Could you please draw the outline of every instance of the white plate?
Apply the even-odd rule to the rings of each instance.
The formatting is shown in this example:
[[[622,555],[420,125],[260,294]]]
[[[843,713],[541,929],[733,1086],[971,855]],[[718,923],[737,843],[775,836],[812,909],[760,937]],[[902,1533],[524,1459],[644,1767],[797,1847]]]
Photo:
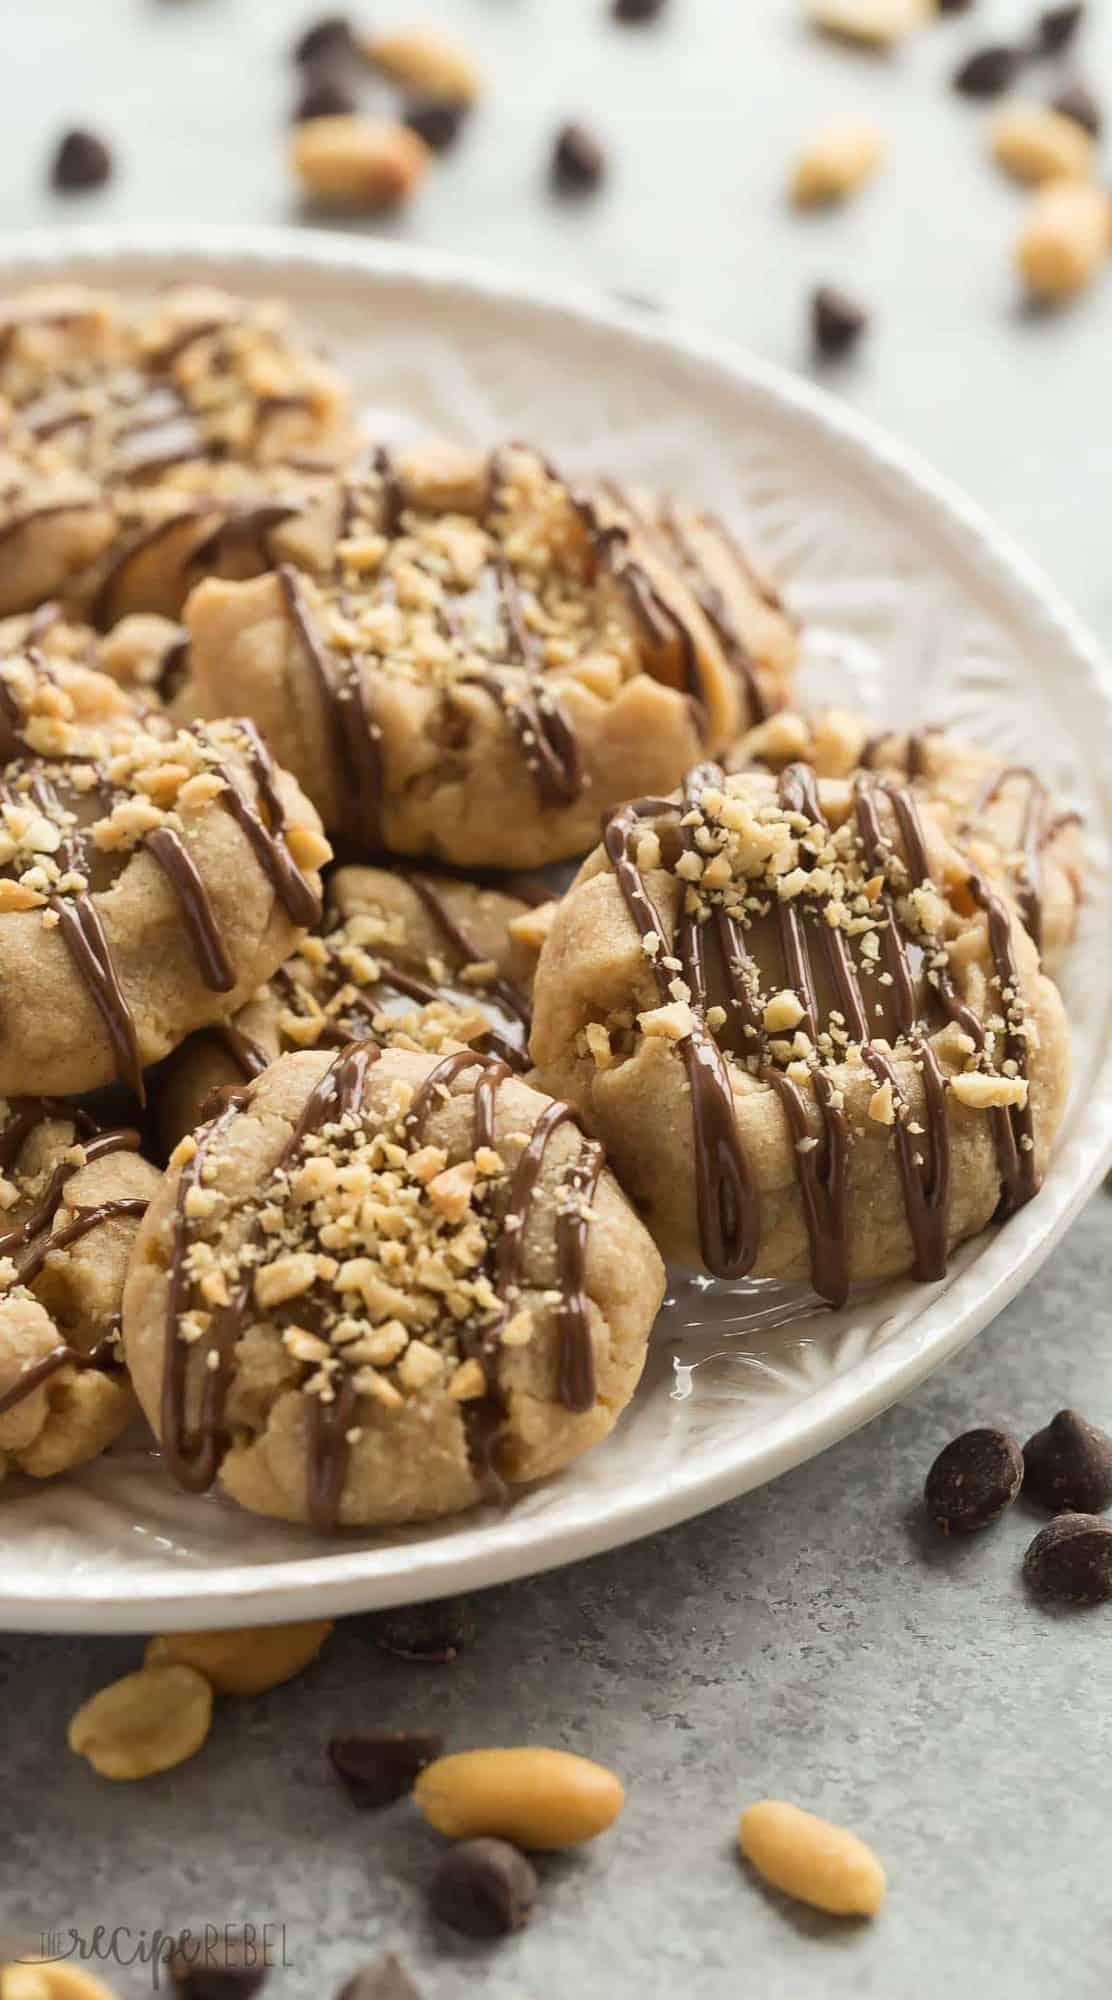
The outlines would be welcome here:
[[[0,284],[63,272],[138,291],[189,275],[288,298],[348,366],[366,410],[394,436],[423,427],[476,442],[526,435],[570,468],[641,477],[715,507],[768,562],[807,625],[807,687],[900,718],[948,722],[1024,761],[1084,806],[1095,871],[1067,993],[1076,1032],[1076,1089],[1054,1162],[1036,1201],[961,1251],[943,1283],[877,1287],[838,1313],[814,1312],[798,1290],[682,1280],[661,1317],[644,1383],[612,1439],[560,1477],[519,1496],[505,1514],[479,1509],[448,1525],[322,1543],[303,1531],[253,1519],[219,1498],[182,1495],[143,1446],[115,1452],[74,1478],[0,1500],[0,1628],[101,1631],[265,1621],[370,1608],[490,1584],[615,1546],[740,1494],[815,1454],[895,1401],[972,1337],[1033,1273],[1107,1166],[1112,1149],[1112,972],[1107,855],[1112,821],[1112,682],[1094,644],[1037,571],[960,496],[866,424],[801,381],[663,320],[549,298],[447,258],[310,233],[152,231],[26,238],[0,260]]]

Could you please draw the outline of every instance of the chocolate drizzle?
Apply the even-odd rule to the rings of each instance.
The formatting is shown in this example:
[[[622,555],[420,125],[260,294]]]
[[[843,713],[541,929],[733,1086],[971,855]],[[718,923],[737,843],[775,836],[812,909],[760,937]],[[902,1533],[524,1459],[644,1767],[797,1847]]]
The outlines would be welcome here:
[[[117,1326],[89,1350],[78,1349],[68,1342],[60,1342],[38,1361],[20,1374],[16,1381],[0,1394],[0,1417],[6,1414],[42,1386],[64,1367],[69,1366],[79,1371],[94,1369],[105,1372],[117,1371],[122,1366],[119,1355]]]
[[[384,773],[382,764],[381,731],[371,712],[360,663],[343,660],[323,644],[295,569],[284,563],[277,572],[288,617],[312,671],[320,697],[340,798],[340,817],[344,833],[354,844],[368,844],[376,850],[383,846]]]
[[[380,957],[376,979],[356,985],[338,954],[334,937],[327,933],[319,940],[328,956],[328,974],[344,997],[343,1009],[326,1019],[315,1046],[344,1045],[350,1041],[366,1039],[389,1045],[389,1021],[383,1028],[381,996],[392,992],[421,1006],[458,1003],[464,999],[487,1000],[519,1025],[514,1040],[493,1025],[471,1045],[500,1059],[510,1070],[520,1073],[528,1068],[527,1043],[532,1014],[527,994],[510,979],[498,974],[468,984],[435,983]],[[484,954],[429,878],[408,871],[405,878],[438,930],[440,942],[458,970],[483,963]],[[212,1025],[200,1033],[221,1044],[244,1082],[261,1073],[271,1059],[264,1048],[229,1022]],[[304,989],[287,964],[272,974],[271,987],[292,1011],[298,1012]],[[283,1034],[278,1052],[302,1044],[288,1042]]]
[[[53,1226],[60,1210],[68,1206],[67,1191],[70,1181],[89,1164],[114,1152],[139,1150],[139,1133],[126,1129],[97,1131],[86,1115],[59,1100],[44,1098],[10,1099],[8,1120],[0,1133],[0,1173],[9,1174],[36,1127],[50,1119],[71,1122],[83,1151],[81,1161],[62,1159],[54,1167],[45,1187],[20,1223],[0,1233],[0,1258],[11,1258],[15,1266],[14,1284],[32,1286],[52,1254],[67,1249],[106,1222],[120,1217],[139,1218],[148,1206],[146,1197],[117,1197],[75,1209],[69,1221],[57,1228]],[[118,1320],[98,1343],[87,1351],[62,1341],[0,1393],[0,1416],[11,1410],[65,1366],[83,1369],[118,1366]]]
[[[682,900],[674,947],[690,997],[693,1031],[680,1042],[691,1098],[698,1225],[703,1262],[714,1276],[737,1277],[752,1269],[759,1248],[760,1214],[754,1177],[742,1146],[725,1050],[708,1025],[708,950],[713,956],[712,976],[730,999],[722,1034],[727,1052],[746,1057],[759,1080],[775,1091],[784,1112],[808,1235],[812,1283],[821,1297],[837,1307],[849,1292],[848,1210],[850,1126],[832,1076],[818,1058],[819,1004],[813,941],[817,933],[825,972],[848,1041],[856,1043],[879,1086],[891,1086],[896,1156],[917,1279],[929,1282],[945,1273],[950,1157],[946,1080],[927,1035],[922,1008],[933,1004],[970,1036],[978,1052],[986,1049],[986,1027],[959,996],[948,967],[931,970],[924,1003],[918,994],[910,942],[887,884],[878,894],[878,942],[887,998],[876,1008],[906,1043],[922,1083],[921,1125],[914,1122],[890,1054],[890,1036],[878,1041],[845,934],[790,897],[775,904],[775,921],[786,984],[799,1003],[819,1132],[814,1133],[808,1097],[793,1077],[769,1059],[758,1006],[759,976],[739,921],[720,904],[699,913]],[[647,951],[663,1005],[673,998],[667,936],[633,853],[640,823],[665,816],[677,820],[680,845],[692,849],[691,833],[682,823],[705,789],[724,782],[718,767],[708,764],[690,774],[680,803],[648,798],[623,807],[606,825],[603,842],[627,908]],[[883,877],[892,852],[877,810],[879,797],[888,798],[900,833],[913,888],[930,880],[926,845],[911,792],[858,775],[854,788],[857,839],[869,870]],[[1020,988],[1007,911],[976,871],[969,879],[970,894],[987,919],[990,954],[1007,1024],[1006,1057],[1020,1076],[1027,1076],[1026,1041],[1012,1018]],[[1030,1104],[991,1109],[1001,1188],[1000,1214],[1006,1215],[1037,1191]],[[811,768],[796,764],[782,771],[777,794],[780,809],[828,833]],[[801,846],[799,866],[813,866]]]
[[[290,920],[300,927],[311,928],[320,918],[321,899],[294,862],[286,841],[286,823],[272,758],[251,722],[238,723],[262,811],[248,798],[228,764],[216,758],[211,767],[222,781],[219,802],[237,821]],[[51,894],[48,899],[70,958],[106,1027],[118,1078],[146,1103],[136,1024],[94,896],[87,887]],[[213,991],[228,992],[236,985],[235,971],[222,940],[211,898],[187,844],[176,830],[164,824],[145,833],[141,841],[172,887],[205,984]],[[26,791],[40,811],[60,828],[64,826],[64,801],[45,763],[40,758],[22,770],[14,766],[9,777],[26,781]],[[64,829],[55,854],[60,873],[89,881],[91,860],[87,830],[73,825]],[[0,677],[0,721],[21,748],[22,718],[10,691]],[[109,812],[116,798],[104,765],[94,764],[102,808]],[[15,803],[18,797],[9,784],[0,785],[0,803]],[[211,748],[211,738],[200,724],[191,731],[202,745]]]
[[[1024,787],[1018,839],[1015,844],[1021,858],[1013,893],[1025,926],[1037,949],[1041,950],[1043,939],[1043,875],[1045,851],[1066,827],[1080,823],[1080,815],[1074,811],[1052,814],[1050,796],[1034,769],[1022,763],[1010,763],[990,772],[979,786],[956,832],[960,844],[976,834],[979,816],[1013,782]],[[868,738],[860,754],[860,766],[870,769],[879,763],[903,769],[911,783],[930,776],[929,741],[941,731],[928,727],[907,732],[902,757],[897,746],[899,741],[883,731]]]
[[[160,1434],[168,1463],[179,1483],[196,1492],[211,1486],[227,1443],[226,1405],[236,1346],[248,1318],[256,1265],[251,1256],[226,1305],[215,1310],[204,1342],[208,1351],[190,1388],[189,1345],[181,1338],[181,1323],[193,1289],[188,1262],[194,1239],[189,1200],[250,1097],[250,1089],[229,1091],[215,1118],[197,1135],[196,1150],[181,1170],[175,1205],[167,1301]],[[558,1128],[575,1120],[569,1107],[555,1102],[543,1110],[512,1172],[503,1212],[496,1217],[489,1258],[500,1305],[490,1320],[455,1328],[462,1357],[480,1362],[486,1393],[461,1405],[474,1476],[484,1498],[503,1492],[491,1456],[505,1414],[498,1379],[502,1329],[510,1316],[521,1283],[525,1239],[547,1147]],[[578,1412],[592,1407],[595,1391],[589,1304],[584,1287],[590,1207],[603,1167],[602,1148],[585,1139],[577,1156],[560,1176],[555,1227],[559,1299],[557,1389],[567,1408]],[[340,1353],[330,1374],[328,1396],[309,1393],[306,1509],[314,1526],[326,1532],[337,1524],[359,1397]],[[337,1127],[337,1146],[357,1136],[368,1072],[381,1053],[372,1043],[353,1043],[342,1049],[311,1091],[274,1171],[284,1175],[297,1162],[308,1137],[330,1124]],[[505,1063],[470,1050],[457,1050],[436,1063],[415,1091],[401,1128],[405,1144],[414,1150],[424,1143],[429,1121],[467,1070],[478,1069],[473,1096],[472,1149],[494,1146],[497,1094],[510,1073]],[[299,1325],[313,1320],[312,1293],[296,1301]],[[248,1253],[262,1235],[257,1219],[245,1240]]]
[[[723,1053],[706,1023],[705,930],[683,914],[677,933],[678,952],[692,996],[694,1030],[681,1044],[689,1084],[694,1129],[697,1202],[701,1252],[707,1268],[716,1277],[736,1278],[750,1271],[759,1248],[760,1218],[756,1184],[739,1135],[729,1074]],[[642,799],[620,809],[604,826],[604,844],[629,911],[644,945],[649,945],[651,962],[663,1005],[671,999],[669,970],[660,962],[667,936],[630,849],[640,820],[684,810],[668,800]],[[748,962],[739,925],[733,927],[728,939],[716,928],[715,941],[731,972],[734,996],[743,1007],[744,968]],[[689,803],[698,780],[709,781],[716,767],[704,766],[689,779],[684,802]]]

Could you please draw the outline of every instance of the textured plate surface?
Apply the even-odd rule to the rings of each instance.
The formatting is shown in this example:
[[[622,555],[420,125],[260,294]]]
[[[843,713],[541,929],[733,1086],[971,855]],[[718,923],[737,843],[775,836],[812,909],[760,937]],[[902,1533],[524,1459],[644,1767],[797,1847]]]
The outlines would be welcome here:
[[[347,366],[369,418],[392,438],[429,430],[480,443],[518,434],[538,441],[569,469],[643,478],[716,508],[771,567],[807,628],[805,690],[901,719],[951,724],[1039,772],[1082,805],[1092,846],[1093,882],[1066,985],[1075,1030],[1075,1093],[1052,1168],[1037,1201],[960,1252],[941,1284],[873,1287],[840,1312],[815,1311],[798,1289],[679,1280],[661,1317],[639,1396],[610,1441],[560,1477],[518,1497],[505,1515],[479,1509],[446,1526],[322,1543],[301,1530],[250,1518],[221,1499],[180,1494],[142,1438],[68,1480],[36,1490],[14,1481],[0,1502],[0,1628],[102,1631],[262,1621],[360,1609],[481,1586],[589,1554],[679,1520],[780,1474],[886,1408],[986,1324],[1033,1272],[1103,1172],[1112,1151],[1112,974],[1108,850],[1112,821],[1112,680],[1094,644],[1035,569],[961,498],[887,440],[802,382],[663,321],[549,299],[451,260],[331,237],[261,231],[215,238],[152,232],[23,239],[0,260],[3,284],[63,273],[139,291],[189,276],[256,293],[282,293]]]

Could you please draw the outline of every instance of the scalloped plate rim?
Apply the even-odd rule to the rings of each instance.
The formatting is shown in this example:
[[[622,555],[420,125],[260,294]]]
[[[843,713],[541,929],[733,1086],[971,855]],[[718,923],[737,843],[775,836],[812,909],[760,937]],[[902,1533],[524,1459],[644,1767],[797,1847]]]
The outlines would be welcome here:
[[[233,1613],[238,1624],[348,1613],[502,1583],[614,1548],[701,1513],[790,1470],[883,1412],[969,1341],[1031,1279],[1112,1161],[1112,1037],[1089,1096],[1037,1202],[998,1230],[992,1249],[923,1294],[923,1308],[899,1334],[727,1449],[719,1446],[652,1495],[606,1501],[587,1519],[564,1526],[543,1515],[502,1541],[483,1526],[448,1539],[177,1574],[174,1587],[132,1571],[113,1589],[83,1586],[78,1576],[67,1593],[0,1590],[0,1626],[10,1630],[104,1633],[205,1625]],[[551,289],[456,255],[324,232],[276,227],[212,229],[151,225],[29,231],[0,248],[0,282],[7,283],[71,265],[136,267],[187,257],[214,267],[288,268],[410,284],[572,320],[581,331],[600,328],[688,366],[711,368],[733,391],[763,398],[855,459],[875,484],[878,473],[903,509],[918,513],[968,567],[1040,628],[1105,707],[1112,735],[1112,671],[1096,640],[1031,558],[962,491],[873,423],[812,384],[728,341],[695,330],[668,311],[646,318],[581,288]],[[1003,1253],[1018,1236],[1026,1240],[1014,1259]],[[468,1552],[466,1542],[477,1533],[483,1546]]]

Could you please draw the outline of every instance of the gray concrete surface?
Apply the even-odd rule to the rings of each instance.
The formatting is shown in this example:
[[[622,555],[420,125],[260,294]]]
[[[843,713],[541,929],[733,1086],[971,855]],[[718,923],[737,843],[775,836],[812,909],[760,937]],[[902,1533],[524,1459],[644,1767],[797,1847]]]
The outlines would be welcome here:
[[[951,1547],[924,1535],[916,1499],[938,1446],[970,1421],[1000,1419],[1024,1434],[1066,1401],[1112,1424],[1107,1196],[1098,1197],[1030,1289],[966,1353],[895,1412],[775,1486],[646,1544],[477,1599],[475,1641],[453,1667],[401,1669],[351,1620],[302,1683],[253,1703],[225,1703],[203,1756],[144,1788],[111,1790],[65,1751],[65,1723],[80,1699],[137,1658],[133,1642],[10,1639],[0,1644],[4,1757],[0,1804],[0,1930],[173,1925],[238,1919],[287,1927],[275,2000],[326,2000],[353,1966],[387,1947],[401,1952],[426,1999],[558,2000],[556,1996],[930,2000],[945,1993],[1011,2000],[1106,1994],[1112,1948],[1109,1612],[1049,1616],[1024,1601],[1018,1563],[1036,1522],[1021,1507],[986,1537]],[[777,360],[803,366],[802,295],[819,276],[847,283],[875,302],[878,323],[859,361],[828,376],[837,390],[922,448],[1036,552],[1082,611],[1111,641],[1109,286],[1067,316],[1034,318],[1017,307],[1006,257],[1020,202],[981,161],[983,115],[943,87],[958,50],[1032,10],[985,0],[887,62],[819,45],[801,31],[793,0],[676,0],[659,28],[622,31],[605,22],[603,0],[373,0],[379,20],[413,11],[454,23],[483,55],[492,90],[471,131],[394,236],[478,253],[519,269],[650,294]],[[58,220],[277,221],[295,216],[279,159],[290,80],[280,53],[310,7],[277,0],[40,0],[5,19],[0,229]],[[627,1778],[628,1812],[598,1849],[543,1867],[543,1904],[529,1933],[495,1949],[434,1935],[422,1899],[437,1843],[406,1809],[360,1817],[333,1788],[322,1749],[330,1733],[372,1722],[441,1726],[455,1744],[529,1738],[593,1751]],[[738,1806],[764,1791],[795,1797],[871,1835],[891,1869],[892,1899],[875,1926],[840,1925],[790,1909],[743,1876],[732,1843]],[[822,116],[870,106],[890,131],[891,169],[853,211],[801,223],[782,208],[785,157]],[[551,126],[576,111],[613,143],[613,180],[592,202],[557,204],[545,193],[543,164]],[[121,176],[106,193],[63,203],[42,190],[50,138],[71,118],[96,124],[119,143]],[[1097,84],[1112,85],[1112,9],[1095,3],[1082,65]],[[150,1974],[105,1967],[108,1985],[138,1996]]]

